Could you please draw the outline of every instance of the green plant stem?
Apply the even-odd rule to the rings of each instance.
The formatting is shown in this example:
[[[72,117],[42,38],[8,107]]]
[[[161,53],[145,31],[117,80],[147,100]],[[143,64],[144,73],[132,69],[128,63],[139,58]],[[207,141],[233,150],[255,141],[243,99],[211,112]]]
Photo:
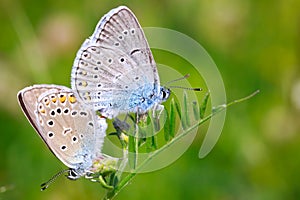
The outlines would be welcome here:
[[[247,100],[259,93],[259,89],[251,94],[243,98],[230,102],[230,103],[218,106],[215,110],[215,112],[213,112],[198,122],[187,129],[182,133],[175,137],[168,143],[159,149],[155,151],[146,159],[135,169],[128,175],[122,179],[119,183],[112,191],[107,194],[108,196],[104,199],[111,199],[115,196],[127,185],[130,180],[134,178],[139,171],[140,170],[147,164],[152,160],[152,158],[159,154],[177,142],[185,136],[194,129],[210,119],[215,115],[227,108],[233,105]]]

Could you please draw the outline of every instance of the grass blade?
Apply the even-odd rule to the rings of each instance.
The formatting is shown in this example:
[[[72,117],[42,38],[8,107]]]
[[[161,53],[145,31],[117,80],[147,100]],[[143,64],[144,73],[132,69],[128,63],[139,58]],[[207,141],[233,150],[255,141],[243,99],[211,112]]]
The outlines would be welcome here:
[[[204,117],[207,106],[208,100],[210,96],[210,94],[211,93],[207,92],[202,101],[200,108],[200,119],[203,119]]]
[[[184,120],[183,119],[180,107],[177,101],[174,101],[176,110],[181,121],[181,124],[184,131],[186,128],[186,124]]]
[[[193,101],[193,105],[192,105],[194,117],[197,122],[200,118],[200,115],[198,106],[196,101]]]
[[[130,135],[129,136],[128,152],[129,151],[128,157],[128,161],[130,168],[135,169],[136,167],[137,154],[136,147],[136,142],[137,142],[134,136]]]
[[[183,102],[183,117],[186,124],[186,127],[189,127],[190,125],[190,121],[188,113],[188,99],[186,91],[184,91]]]
[[[164,137],[165,141],[169,141],[170,139],[170,118],[167,108],[166,111],[166,119],[164,127]]]

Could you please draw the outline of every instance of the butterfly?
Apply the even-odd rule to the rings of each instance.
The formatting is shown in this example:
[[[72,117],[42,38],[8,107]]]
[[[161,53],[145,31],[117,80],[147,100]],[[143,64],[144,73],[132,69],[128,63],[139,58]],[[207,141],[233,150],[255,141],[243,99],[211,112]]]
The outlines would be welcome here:
[[[100,112],[102,116],[110,119],[116,117],[118,114],[132,112],[141,114],[146,113],[149,109],[158,110],[164,109],[161,103],[167,100],[170,95],[170,89],[160,86],[159,76],[155,62],[149,46],[142,29],[137,19],[130,9],[124,6],[120,6],[112,10],[102,17],[95,29],[94,33],[87,39],[84,42],[77,53],[72,69],[71,78],[71,86],[77,99],[89,107]]]
[[[17,95],[19,104],[28,120],[45,143],[55,156],[69,168],[68,178],[75,180],[82,176],[93,173],[93,164],[98,160],[104,159],[105,155],[101,153],[101,151],[107,127],[106,120],[97,116],[94,111],[86,109],[76,98],[73,91],[69,88],[58,85],[49,85],[43,84],[41,85],[35,85],[22,89]]]

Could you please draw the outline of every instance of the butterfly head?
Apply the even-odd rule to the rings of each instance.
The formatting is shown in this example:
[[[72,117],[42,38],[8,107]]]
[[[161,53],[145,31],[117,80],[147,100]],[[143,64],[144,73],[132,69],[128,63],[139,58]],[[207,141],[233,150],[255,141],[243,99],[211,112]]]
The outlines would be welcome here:
[[[74,169],[70,168],[68,171],[68,173],[67,178],[71,180],[75,180],[81,177],[82,175],[79,173]]]
[[[160,102],[165,102],[169,97],[171,92],[169,88],[164,87],[160,87],[160,92],[159,96]]]

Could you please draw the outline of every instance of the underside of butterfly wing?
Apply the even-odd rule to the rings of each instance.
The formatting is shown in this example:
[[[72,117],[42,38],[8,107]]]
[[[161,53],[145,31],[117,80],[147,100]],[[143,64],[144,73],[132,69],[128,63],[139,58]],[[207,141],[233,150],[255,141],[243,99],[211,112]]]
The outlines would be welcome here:
[[[128,8],[121,6],[111,11],[102,18],[96,28],[92,36],[84,42],[75,59],[72,71],[72,88],[77,93],[75,93],[82,102],[96,110],[103,111],[106,117],[113,117],[122,112],[134,112],[138,109],[147,110],[153,106],[160,90],[159,78],[155,62],[142,29],[133,13]],[[149,100],[149,104],[142,106],[145,100]]]
[[[87,110],[77,101],[71,89],[59,86],[40,86],[35,86],[26,88],[19,93],[19,100],[25,114],[33,126],[49,148],[54,154],[58,158],[67,166],[74,169],[79,173],[84,173],[88,168],[92,166],[92,161],[100,154],[107,126],[105,121],[98,121],[102,120],[96,116],[93,111]]]

